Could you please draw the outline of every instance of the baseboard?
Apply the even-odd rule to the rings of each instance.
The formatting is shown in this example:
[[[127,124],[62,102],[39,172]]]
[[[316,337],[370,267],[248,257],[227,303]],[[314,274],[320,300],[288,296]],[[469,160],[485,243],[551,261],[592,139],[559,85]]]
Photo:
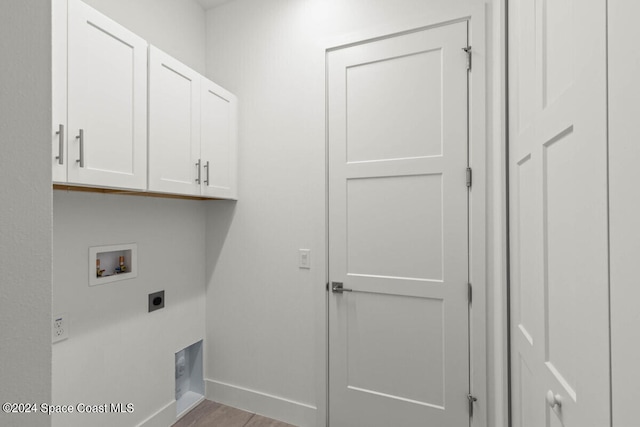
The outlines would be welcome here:
[[[316,427],[317,418],[316,413],[317,409],[313,406],[269,394],[214,380],[205,379],[206,391],[206,398],[210,400],[241,409],[294,425],[300,427]]]
[[[140,423],[137,427],[168,427],[176,422],[176,402],[177,401],[173,400],[147,419]]]

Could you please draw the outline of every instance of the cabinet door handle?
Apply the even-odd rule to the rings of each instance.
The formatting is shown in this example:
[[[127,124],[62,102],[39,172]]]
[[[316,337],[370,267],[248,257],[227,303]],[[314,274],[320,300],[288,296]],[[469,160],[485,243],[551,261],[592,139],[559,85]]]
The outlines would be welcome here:
[[[58,161],[59,166],[64,164],[64,125],[60,123],[59,128],[59,129],[56,133],[57,136],[58,134],[59,150],[59,155],[55,157]]]
[[[209,162],[208,160],[204,166],[205,169],[206,167],[206,178],[204,182],[208,187],[209,183]]]
[[[197,171],[197,177],[195,181],[196,183],[200,184],[201,182],[201,169],[200,167],[201,163],[201,159],[198,159],[198,160],[195,165],[196,165]]]
[[[83,129],[79,129],[79,135],[75,138],[79,140],[79,150],[80,158],[76,161],[82,169],[83,167],[84,169],[84,131]]]

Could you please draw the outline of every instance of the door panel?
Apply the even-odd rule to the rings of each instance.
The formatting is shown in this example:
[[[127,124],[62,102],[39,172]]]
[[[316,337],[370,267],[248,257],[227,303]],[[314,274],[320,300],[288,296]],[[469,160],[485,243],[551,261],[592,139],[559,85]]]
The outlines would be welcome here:
[[[517,365],[513,365],[513,370],[514,392],[518,397],[518,401],[533,402],[538,399],[536,391],[538,388],[537,380],[526,362],[526,358],[520,357]],[[513,408],[513,421],[514,425],[519,425],[523,427],[538,427],[544,425],[544,420],[545,414],[544,407],[539,405],[526,405]]]
[[[541,260],[540,251],[536,249],[538,238],[534,224],[537,218],[533,215],[535,211],[535,207],[533,203],[535,199],[535,171],[532,166],[531,157],[529,154],[517,164],[513,185],[518,190],[514,202],[516,214],[514,215],[518,220],[513,234],[519,237],[516,242],[517,258],[513,258],[514,264],[512,270],[519,280],[513,282],[512,287],[513,300],[517,302],[517,307],[512,316],[524,338],[532,345],[542,337],[542,331],[539,324],[535,320],[537,311],[542,305],[541,293],[536,291],[536,285],[541,283]]]
[[[580,274],[582,258],[580,248],[587,243],[588,230],[581,230],[580,221],[573,220],[580,216],[581,183],[567,178],[566,170],[576,168],[571,164],[579,158],[580,151],[570,129],[543,146],[543,208],[545,271],[545,334],[547,338],[545,360],[550,372],[560,382],[567,393],[575,399],[577,350],[574,332],[576,328],[576,302],[579,282],[576,276]]]
[[[401,177],[381,177],[352,179],[347,181],[347,230],[348,236],[347,261],[350,274],[360,274],[441,281],[443,265],[442,195],[442,174]],[[425,196],[417,199],[415,194],[422,194]]]
[[[360,392],[384,395],[388,398],[400,400],[421,405],[444,408],[444,392],[443,303],[441,299],[361,292],[349,295],[347,325],[347,371],[349,388]],[[409,341],[397,331],[405,331],[414,336],[414,340]],[[422,366],[419,371],[408,370],[407,367]],[[405,351],[398,352],[399,347]]]
[[[353,291],[331,294],[329,312],[330,328],[330,426],[415,426],[420,425],[457,426],[469,424],[466,396],[469,390],[468,303],[468,213],[465,171],[467,164],[467,84],[466,54],[467,22],[462,22],[331,51],[328,56],[329,156],[329,252],[330,278]]]
[[[131,146],[131,141],[119,140],[119,135],[132,135],[133,123],[131,119],[133,111],[132,95],[133,85],[133,76],[130,71],[133,67],[133,60],[130,46],[123,44],[112,35],[99,30],[87,31],[87,44],[93,48],[87,50],[86,58],[88,73],[92,81],[86,88],[88,98],[98,103],[110,103],[123,108],[111,110],[110,114],[99,117],[92,116],[85,132],[87,143],[85,147],[85,155],[91,160],[92,168],[102,170],[112,170],[118,173],[132,173],[133,156],[121,156],[122,152]],[[112,141],[112,144],[91,144],[87,142],[95,137],[100,137],[107,141]],[[117,81],[118,85],[110,85],[104,84],[111,79]]]
[[[543,0],[542,5],[542,13],[543,17],[542,26],[543,30],[542,35],[543,87],[543,106],[545,107],[554,103],[573,83],[573,60],[572,55],[567,53],[572,52],[572,38],[566,34],[573,34],[575,30],[572,16],[573,0]]]
[[[442,50],[436,49],[431,51],[422,52],[368,63],[349,66],[346,70],[346,95],[348,123],[347,128],[347,158],[349,162],[367,161],[397,158],[409,158],[429,156],[438,156],[442,154],[441,115],[441,80]],[[429,75],[430,79],[417,80],[404,78],[404,74],[408,69],[417,74]],[[405,109],[396,107],[405,104]],[[395,140],[395,144],[388,143]]]
[[[553,0],[517,0],[510,4],[510,146],[511,290],[511,333],[513,380],[513,426],[601,427],[609,425],[609,412],[607,195],[605,3],[597,1]],[[546,397],[548,392],[561,398],[561,406],[547,404]],[[576,45],[589,46],[585,51],[577,52]]]
[[[203,180],[202,193],[204,196],[237,199],[237,98],[225,89],[206,79],[202,79],[201,96],[201,154],[203,163],[206,167]]]
[[[147,85],[146,71],[147,55],[147,45],[145,41],[78,0],[71,0],[69,4],[68,73],[69,77],[68,94],[68,179],[71,183],[139,189],[146,189]],[[84,132],[82,142],[79,137],[81,128]]]
[[[150,85],[149,110],[149,190],[181,194],[200,195],[200,184],[196,181],[202,172],[199,164],[200,154],[200,136],[199,131],[200,75],[186,66],[153,46],[151,45],[149,55],[149,81]]]

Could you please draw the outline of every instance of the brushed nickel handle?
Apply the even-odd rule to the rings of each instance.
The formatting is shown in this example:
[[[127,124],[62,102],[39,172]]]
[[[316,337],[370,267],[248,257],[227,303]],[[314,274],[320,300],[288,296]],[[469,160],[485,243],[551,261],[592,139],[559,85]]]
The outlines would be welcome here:
[[[201,159],[198,159],[198,160],[195,165],[196,165],[197,169],[197,177],[195,181],[196,183],[200,184],[201,182],[201,166],[200,168],[201,163]]]
[[[76,161],[82,169],[85,165],[84,160],[84,131],[83,129],[79,129],[79,135],[75,137],[77,138],[75,139],[79,139],[79,150],[80,158]]]
[[[343,283],[341,282],[332,282],[332,292],[336,293],[351,292],[354,290],[348,288],[344,288]]]
[[[56,133],[57,136],[58,134],[59,150],[59,155],[55,157],[58,161],[59,166],[64,164],[64,125],[60,123],[59,128],[59,129]]]
[[[206,170],[206,178],[204,182],[208,187],[209,184],[209,166],[210,162],[208,160],[204,166],[204,167]]]

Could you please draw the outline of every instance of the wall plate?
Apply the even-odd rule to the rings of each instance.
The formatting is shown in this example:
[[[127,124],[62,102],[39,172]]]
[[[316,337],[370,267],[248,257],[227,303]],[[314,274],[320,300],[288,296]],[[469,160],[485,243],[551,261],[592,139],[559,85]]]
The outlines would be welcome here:
[[[52,322],[52,344],[66,339],[69,337],[68,318],[68,314],[64,313],[53,315]]]
[[[304,269],[310,269],[311,267],[311,250],[309,249],[299,249],[298,258],[298,267]]]
[[[152,312],[159,309],[164,308],[165,302],[164,290],[148,294],[148,312]]]

